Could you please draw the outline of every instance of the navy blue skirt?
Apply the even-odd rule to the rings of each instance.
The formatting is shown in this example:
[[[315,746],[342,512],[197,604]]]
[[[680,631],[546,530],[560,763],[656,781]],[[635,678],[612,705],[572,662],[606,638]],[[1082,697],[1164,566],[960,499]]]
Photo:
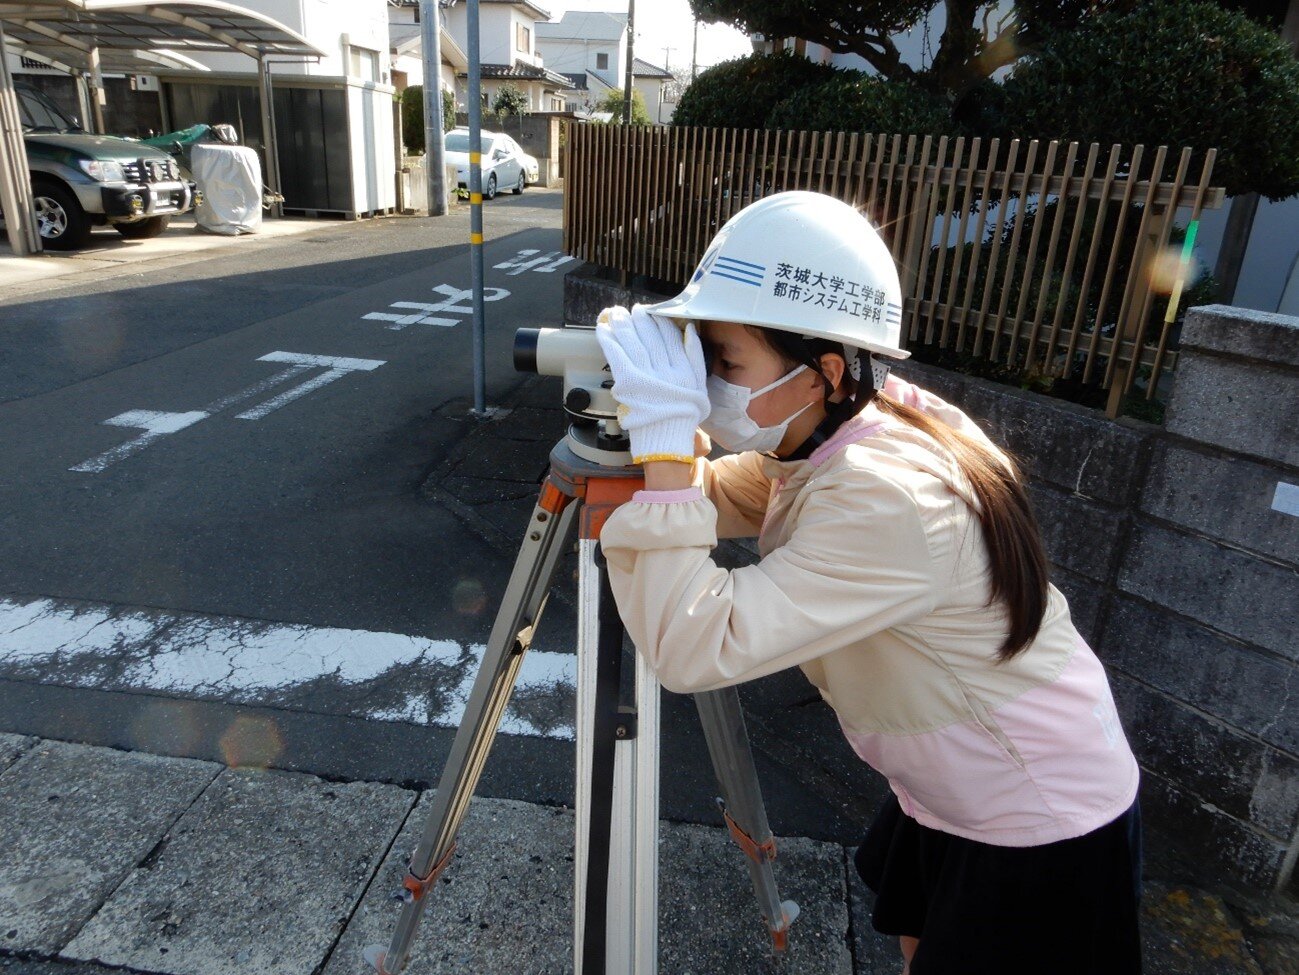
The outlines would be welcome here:
[[[871,923],[879,933],[917,937],[920,943],[911,965],[911,975],[1140,975],[1141,947],[1138,921],[1141,877],[1141,830],[1138,804],[1110,823],[1080,837],[1032,847],[993,846],[923,826],[903,813],[895,797],[890,796],[854,857],[861,879],[877,894]]]

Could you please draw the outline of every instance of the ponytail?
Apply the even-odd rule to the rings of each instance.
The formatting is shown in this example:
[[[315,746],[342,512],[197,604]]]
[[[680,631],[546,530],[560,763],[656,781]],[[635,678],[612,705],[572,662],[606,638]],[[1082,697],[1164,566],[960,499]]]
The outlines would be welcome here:
[[[1008,660],[1029,647],[1039,631],[1046,608],[1048,588],[1048,562],[1020,472],[1012,459],[994,453],[987,445],[914,408],[877,392],[873,400],[879,409],[928,435],[949,452],[978,500],[977,516],[981,526],[991,573],[991,602],[1003,602],[1009,621],[1009,633],[998,651],[999,660]]]

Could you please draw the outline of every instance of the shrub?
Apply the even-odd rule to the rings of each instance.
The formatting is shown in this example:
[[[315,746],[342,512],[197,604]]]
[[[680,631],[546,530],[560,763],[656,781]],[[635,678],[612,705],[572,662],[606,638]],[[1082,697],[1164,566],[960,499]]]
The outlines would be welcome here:
[[[442,89],[443,107],[443,128],[444,132],[451,131],[456,125],[456,106],[454,93],[447,89]]]
[[[769,55],[756,54],[720,63],[700,73],[683,94],[673,117],[673,126],[710,126],[748,128],[763,128],[773,107],[783,99],[805,87],[831,80],[837,73],[835,69],[786,52]]]
[[[799,89],[775,105],[766,121],[766,128],[818,131],[846,131],[912,134],[946,134],[955,132],[949,107],[941,97],[904,82],[890,82],[856,72],[841,71],[829,80]]]
[[[511,116],[521,116],[529,113],[529,104],[527,95],[520,89],[511,83],[501,85],[492,104],[492,112],[501,119]]]
[[[425,140],[423,106],[423,86],[413,85],[406,88],[401,94],[402,137],[407,154],[417,155],[425,153]]]
[[[597,111],[611,113],[610,124],[621,124],[625,102],[624,93],[620,91],[614,91],[607,94],[597,105]],[[633,90],[632,95],[631,118],[631,125],[649,125],[654,123],[650,117],[642,95],[639,91]]]
[[[416,155],[422,154],[426,151],[424,123],[423,88],[420,84],[406,87],[400,95],[403,141],[407,154]],[[456,116],[454,95],[449,90],[442,89],[442,119],[443,131],[449,131],[455,127]]]
[[[1192,178],[1198,173],[1206,148],[1219,148],[1212,182],[1226,186],[1229,195],[1253,190],[1275,200],[1299,193],[1299,61],[1283,40],[1241,14],[1200,0],[1153,0],[1128,13],[1107,13],[1088,20],[1078,29],[1051,37],[1039,52],[1019,64],[1005,86],[1003,130],[1007,135],[1143,144],[1193,147]]]

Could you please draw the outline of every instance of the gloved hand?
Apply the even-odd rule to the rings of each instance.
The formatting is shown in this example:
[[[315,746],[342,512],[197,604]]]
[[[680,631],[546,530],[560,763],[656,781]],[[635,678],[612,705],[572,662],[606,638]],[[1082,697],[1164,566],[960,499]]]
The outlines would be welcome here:
[[[684,331],[671,320],[651,314],[638,304],[629,312],[619,305],[604,310],[597,319],[596,335],[614,376],[613,397],[620,403],[619,420],[630,436],[633,459],[636,463],[658,460],[677,460],[693,464],[696,430],[710,410],[706,386],[707,372],[702,347],[694,323],[687,323]]]

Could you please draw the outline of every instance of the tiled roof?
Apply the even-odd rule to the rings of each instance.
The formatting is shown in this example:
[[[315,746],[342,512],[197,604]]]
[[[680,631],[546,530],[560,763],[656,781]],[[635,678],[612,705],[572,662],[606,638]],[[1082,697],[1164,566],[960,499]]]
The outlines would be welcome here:
[[[634,58],[633,67],[633,75],[636,77],[657,77],[671,80],[674,76],[669,71],[638,58]]]
[[[571,87],[570,80],[567,76],[543,67],[539,67],[517,60],[511,65],[483,63],[480,67],[481,78],[536,81],[547,82],[556,87],[566,89]]]

